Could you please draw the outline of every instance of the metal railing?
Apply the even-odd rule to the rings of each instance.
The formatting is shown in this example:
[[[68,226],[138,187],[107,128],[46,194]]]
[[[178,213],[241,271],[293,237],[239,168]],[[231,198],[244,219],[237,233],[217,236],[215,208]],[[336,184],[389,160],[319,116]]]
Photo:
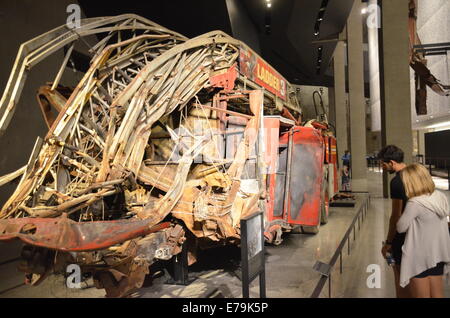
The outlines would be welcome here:
[[[448,190],[450,190],[450,158],[442,157],[425,157],[425,159],[423,155],[418,155],[414,157],[414,162],[422,164],[429,169],[430,175],[448,179]]]
[[[335,252],[328,264],[317,262],[314,268],[319,271],[322,275],[319,281],[310,297],[311,298],[318,298],[320,295],[328,279],[328,290],[329,298],[331,298],[331,293],[332,271],[338,259],[339,259],[340,263],[340,274],[344,273],[343,272],[343,262],[342,258],[343,250],[346,243],[348,246],[348,255],[350,255],[350,236],[353,231],[353,240],[356,241],[356,223],[358,223],[358,230],[360,231],[362,223],[366,217],[367,211],[369,207],[370,203],[370,194],[366,192],[352,192],[355,193],[364,193],[368,195],[360,206],[352,222]]]
[[[367,159],[367,166],[370,172],[371,171],[376,171],[381,172],[382,170],[382,165],[381,161],[378,158],[370,157],[368,158]]]

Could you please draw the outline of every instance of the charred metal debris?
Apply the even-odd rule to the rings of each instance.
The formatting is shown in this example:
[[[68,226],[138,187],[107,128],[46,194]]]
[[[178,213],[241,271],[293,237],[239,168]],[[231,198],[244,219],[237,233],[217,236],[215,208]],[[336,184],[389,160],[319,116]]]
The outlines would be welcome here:
[[[210,246],[240,243],[239,220],[257,210],[264,194],[261,152],[257,147],[263,112],[273,114],[284,112],[300,115],[300,107],[289,85],[287,101],[282,102],[238,73],[239,50],[244,44],[219,31],[215,31],[190,39],[136,15],[122,15],[115,17],[85,19],[79,29],[70,30],[62,26],[25,43],[21,47],[0,104],[0,134],[6,130],[20,97],[26,76],[35,65],[55,52],[65,48],[66,56],[54,81],[38,90],[37,99],[49,130],[45,138],[38,138],[27,164],[20,169],[0,179],[0,185],[20,177],[19,185],[0,211],[0,241],[19,239],[26,243],[22,254],[24,261],[21,268],[30,284],[38,284],[50,273],[64,273],[67,264],[78,264],[84,273],[92,273],[97,288],[105,288],[108,297],[121,297],[142,286],[150,265],[158,260],[167,260],[180,252],[189,231],[194,239],[189,242],[189,265],[195,262],[196,249]],[[61,87],[60,80],[77,42],[89,35],[96,35],[97,42],[90,50],[91,60],[89,69],[75,88]]]

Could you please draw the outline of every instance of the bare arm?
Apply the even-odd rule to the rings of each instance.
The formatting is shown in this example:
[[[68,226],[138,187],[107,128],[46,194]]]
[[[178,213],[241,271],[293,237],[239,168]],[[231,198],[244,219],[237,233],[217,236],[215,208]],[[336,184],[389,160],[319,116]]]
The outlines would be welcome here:
[[[389,224],[389,229],[387,239],[388,242],[392,242],[393,239],[395,235],[397,223],[401,216],[402,212],[403,205],[403,201],[399,199],[392,199],[392,211]]]

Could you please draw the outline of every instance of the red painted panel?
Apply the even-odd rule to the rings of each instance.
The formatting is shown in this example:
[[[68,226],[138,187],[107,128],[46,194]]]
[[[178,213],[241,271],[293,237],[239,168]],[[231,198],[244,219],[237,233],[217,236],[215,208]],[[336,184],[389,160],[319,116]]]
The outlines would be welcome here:
[[[280,98],[286,100],[287,81],[267,63],[261,59],[258,55],[251,50],[242,46],[240,49],[239,65],[240,71],[242,74],[266,89]]]
[[[212,87],[218,87],[223,88],[227,90],[231,90],[234,88],[235,84],[235,79],[236,81],[238,74],[237,69],[237,65],[236,63],[231,67],[224,73],[212,76],[211,76],[209,80]]]
[[[288,220],[289,224],[314,226],[318,224],[319,220],[322,181],[323,175],[324,147],[323,140],[319,131],[313,128],[301,127],[295,127],[293,142],[294,145],[291,169],[291,178],[288,209]],[[280,138],[280,143],[288,143],[288,135],[285,134]]]
[[[8,241],[14,239],[19,239],[28,244],[56,250],[67,251],[89,251],[103,249],[108,247],[140,236],[144,236],[161,230],[170,227],[170,222],[162,223],[152,226],[153,221],[151,218],[143,220],[130,219],[122,220],[108,221],[76,222],[68,218],[64,213],[62,217],[56,218],[28,218],[8,219],[0,220],[0,241]],[[24,233],[23,228],[27,225],[31,225],[35,227],[35,233]]]

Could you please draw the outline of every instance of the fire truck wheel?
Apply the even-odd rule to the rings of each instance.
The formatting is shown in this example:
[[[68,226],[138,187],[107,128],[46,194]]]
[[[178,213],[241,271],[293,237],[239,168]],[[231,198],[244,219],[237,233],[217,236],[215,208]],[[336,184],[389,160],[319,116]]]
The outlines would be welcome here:
[[[302,234],[303,232],[302,227],[300,226],[296,226],[292,228],[291,233],[294,234]]]
[[[321,214],[320,212],[319,217],[318,224],[315,226],[301,226],[302,232],[306,234],[317,234],[319,232],[321,221]]]
[[[315,225],[317,226],[302,226],[301,229],[302,227],[302,232],[306,234],[317,234],[319,231],[320,225]]]

